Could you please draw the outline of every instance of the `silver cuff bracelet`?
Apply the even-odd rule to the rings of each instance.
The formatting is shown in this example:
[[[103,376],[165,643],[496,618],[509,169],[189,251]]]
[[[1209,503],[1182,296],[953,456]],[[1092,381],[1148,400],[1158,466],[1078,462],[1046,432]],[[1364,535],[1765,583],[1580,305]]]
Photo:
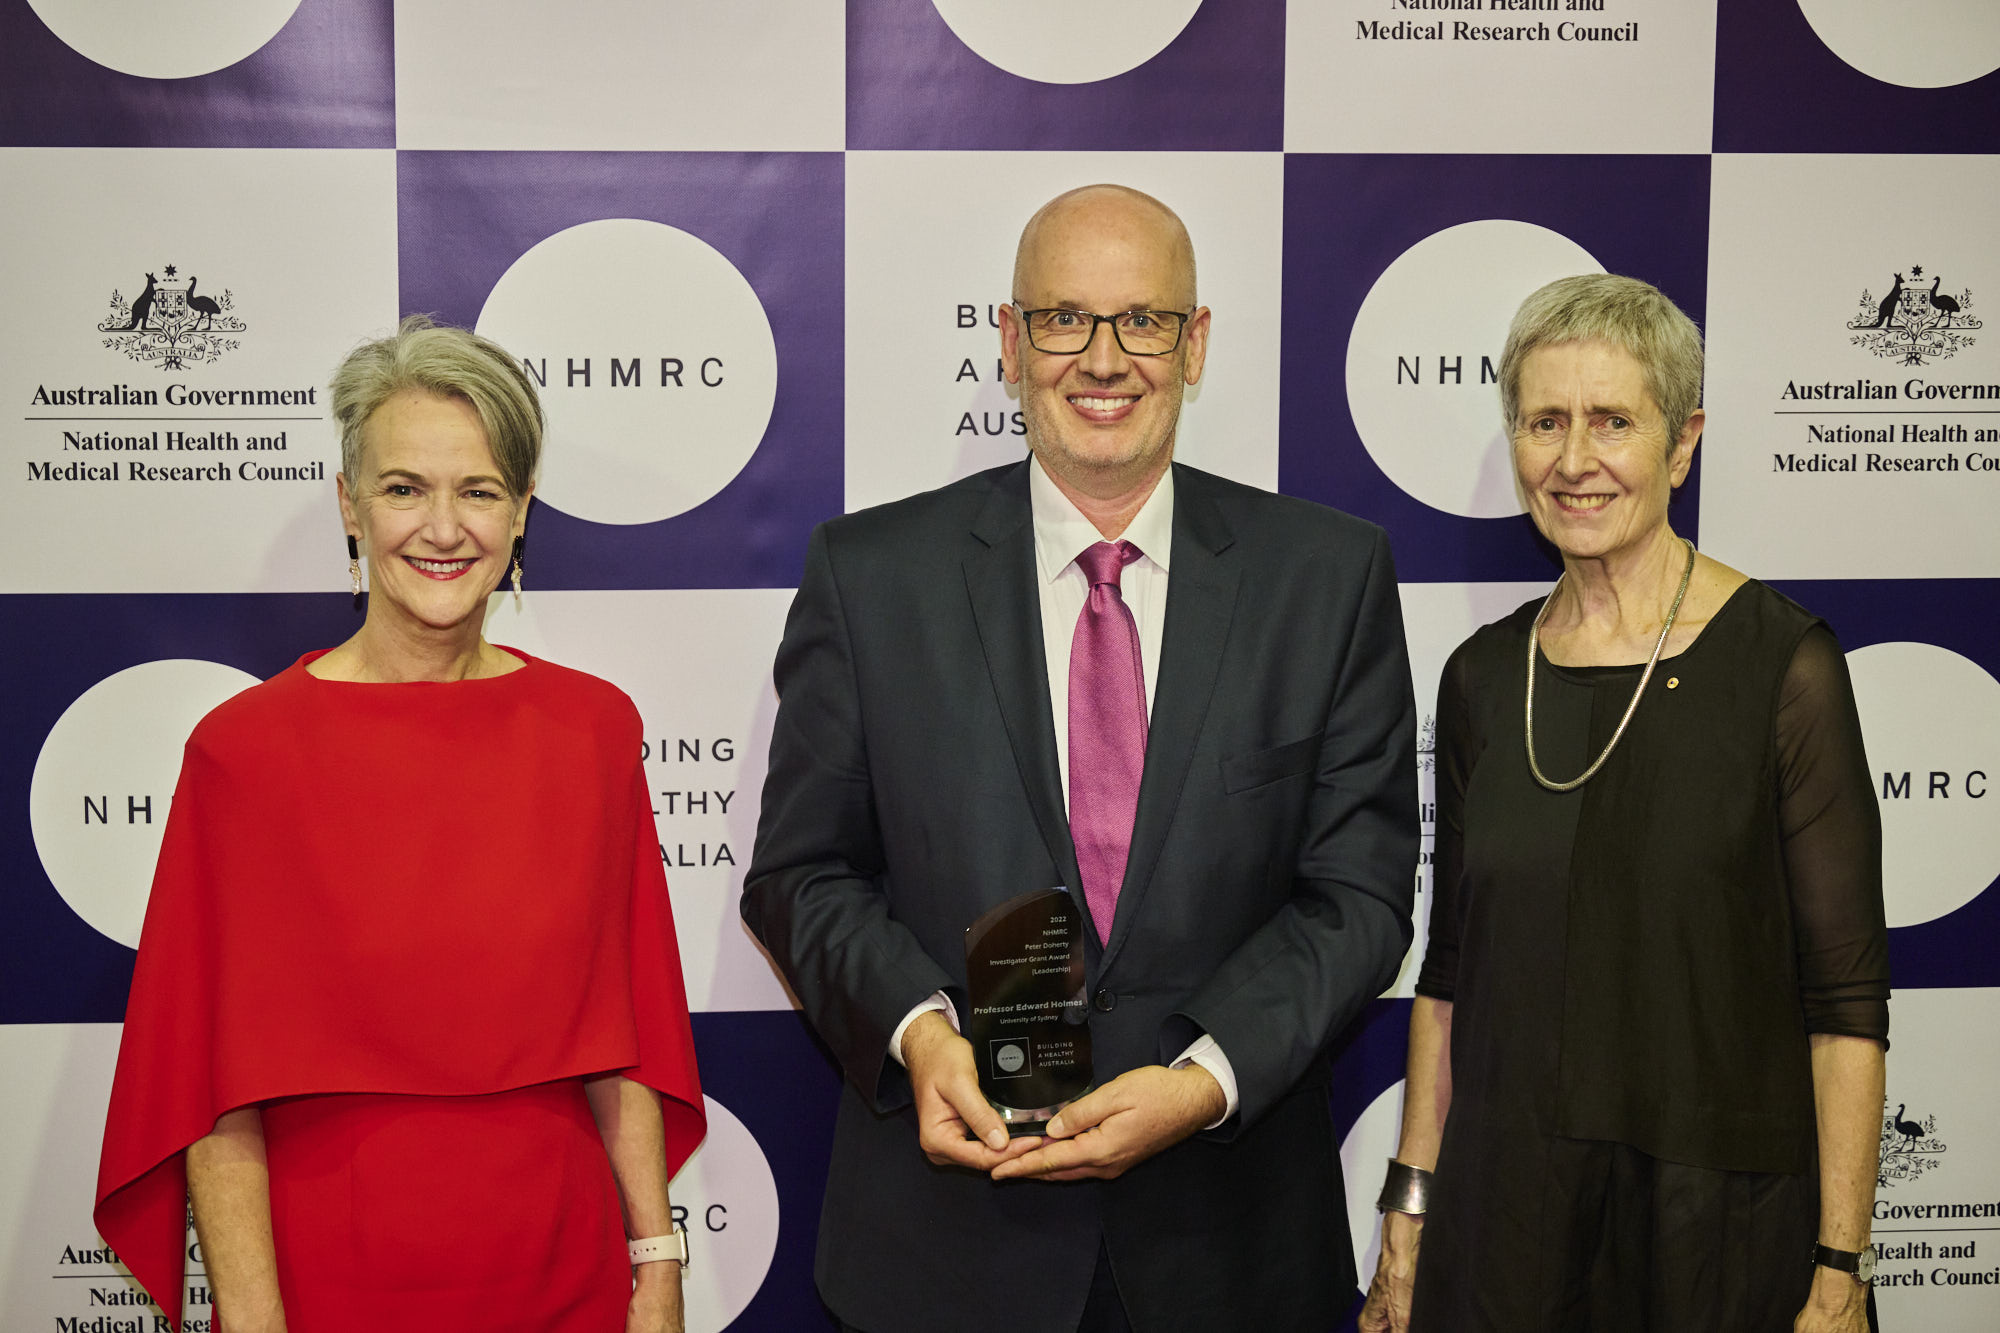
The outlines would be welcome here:
[[[1376,1205],[1379,1212],[1394,1211],[1420,1216],[1426,1212],[1433,1173],[1401,1162],[1391,1158],[1389,1162],[1386,1179]]]

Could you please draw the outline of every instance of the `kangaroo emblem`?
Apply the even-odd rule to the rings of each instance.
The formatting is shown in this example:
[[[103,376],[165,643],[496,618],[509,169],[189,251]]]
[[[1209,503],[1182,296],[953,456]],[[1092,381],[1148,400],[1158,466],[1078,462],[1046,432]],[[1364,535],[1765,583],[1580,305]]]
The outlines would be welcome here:
[[[130,330],[151,327],[149,322],[151,310],[155,301],[155,275],[148,272],[145,289],[133,300],[131,307],[130,320],[123,328]]]
[[[1861,327],[1880,328],[1891,320],[1897,309],[1902,293],[1903,274],[1898,273],[1890,290],[1880,303],[1874,323]]]

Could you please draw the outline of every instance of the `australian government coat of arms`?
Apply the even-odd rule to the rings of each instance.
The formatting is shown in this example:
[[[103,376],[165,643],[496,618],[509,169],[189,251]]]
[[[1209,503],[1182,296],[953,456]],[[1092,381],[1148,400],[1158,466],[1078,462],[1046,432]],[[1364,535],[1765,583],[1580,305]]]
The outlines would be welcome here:
[[[1859,313],[1845,327],[1856,332],[1851,341],[1878,356],[1913,366],[1949,358],[1977,341],[1968,333],[1983,326],[1970,312],[1972,301],[1970,288],[1952,294],[1941,289],[1941,277],[1933,276],[1928,287],[1923,286],[1923,265],[1913,265],[1907,278],[1899,272],[1885,294],[1878,299],[1865,289],[1860,296]]]
[[[108,317],[95,327],[106,336],[103,346],[123,353],[131,359],[167,371],[214,363],[241,344],[237,336],[249,327],[233,313],[234,299],[230,289],[201,291],[199,275],[192,275],[182,284],[174,264],[162,268],[164,280],[154,273],[146,273],[143,289],[128,301],[116,289],[112,292]]]

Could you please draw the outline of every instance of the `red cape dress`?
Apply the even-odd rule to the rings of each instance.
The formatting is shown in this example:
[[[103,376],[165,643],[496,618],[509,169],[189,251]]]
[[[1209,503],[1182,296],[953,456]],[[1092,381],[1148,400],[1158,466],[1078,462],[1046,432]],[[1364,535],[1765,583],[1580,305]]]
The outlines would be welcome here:
[[[704,1135],[704,1116],[677,944],[640,755],[642,724],[629,698],[599,679],[535,659],[503,676],[453,683],[363,684],[319,680],[304,669],[317,653],[209,713],[188,739],[142,934],[106,1126],[94,1219],[104,1238],[179,1327],[186,1242],[185,1150],[230,1109],[264,1102],[286,1315],[295,1333],[320,1322],[291,1288],[365,1293],[385,1255],[414,1255],[411,1272],[389,1275],[367,1327],[577,1327],[521,1306],[524,1290],[492,1290],[493,1320],[466,1304],[495,1272],[523,1273],[530,1286],[559,1289],[546,1266],[584,1266],[624,1304],[630,1277],[617,1227],[605,1221],[608,1159],[578,1177],[577,1135],[590,1133],[579,1077],[615,1070],[662,1093],[669,1174],[676,1172]],[[552,1152],[497,1153],[492,1140],[520,1134],[567,1136],[563,1169],[515,1170]],[[480,1177],[452,1189],[411,1174],[432,1159]],[[493,1106],[502,1108],[489,1133],[468,1127]],[[454,1290],[422,1292],[427,1268]],[[378,1141],[390,1146],[366,1163],[348,1160]],[[481,1245],[528,1251],[484,1256]]]

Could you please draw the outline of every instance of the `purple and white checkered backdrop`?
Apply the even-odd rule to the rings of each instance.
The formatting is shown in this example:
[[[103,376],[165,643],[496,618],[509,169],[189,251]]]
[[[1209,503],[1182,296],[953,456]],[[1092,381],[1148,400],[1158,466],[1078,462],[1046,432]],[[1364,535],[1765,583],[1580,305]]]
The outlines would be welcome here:
[[[1848,650],[1884,812],[1894,983],[1890,1097],[1926,1134],[1889,1137],[1877,1210],[1885,1326],[1968,1332],[2000,1326],[2000,1137],[1991,1130],[2000,981],[2000,368],[1980,304],[2000,278],[2000,10],[1977,0],[1573,0],[1451,5],[1405,0],[807,0],[430,0],[261,0],[198,8],[0,0],[0,252],[9,317],[0,331],[0,698],[0,1326],[89,1330],[131,1288],[90,1228],[95,1157],[137,930],[184,737],[208,706],[352,631],[323,384],[343,352],[414,310],[481,327],[521,355],[545,388],[552,426],[524,599],[495,600],[489,636],[613,679],[639,702],[714,1133],[673,1189],[704,1252],[689,1281],[691,1330],[828,1328],[809,1273],[838,1076],[735,914],[772,717],[769,660],[813,524],[1020,455],[1018,396],[998,378],[994,317],[1025,216],[1062,188],[1109,178],[1154,192],[1187,218],[1215,322],[1208,376],[1188,398],[1179,456],[1204,468],[1348,509],[1387,527],[1400,564],[1420,709],[1458,640],[1547,586],[1557,567],[1513,497],[1492,372],[1512,306],[1547,277],[1594,268],[1648,278],[1709,332],[1708,436],[1675,526],[1829,619]],[[1375,1165],[1394,1142],[1412,964],[1342,1043],[1333,1095],[1363,1272],[1373,1268]]]

